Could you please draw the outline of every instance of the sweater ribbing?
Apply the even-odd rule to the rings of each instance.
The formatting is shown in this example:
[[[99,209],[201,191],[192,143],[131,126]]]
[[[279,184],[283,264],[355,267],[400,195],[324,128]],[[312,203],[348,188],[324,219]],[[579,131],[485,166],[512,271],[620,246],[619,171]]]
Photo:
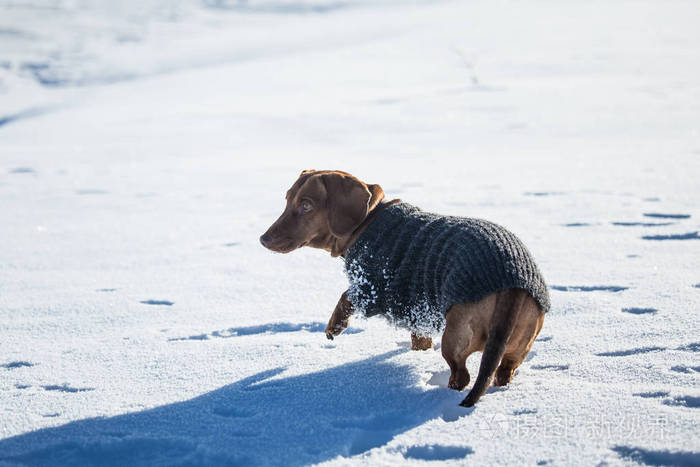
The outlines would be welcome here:
[[[345,257],[345,270],[350,282],[348,297],[354,307],[368,317],[381,314],[397,325],[425,334],[431,334],[444,328],[445,314],[453,304],[478,301],[492,293],[511,288],[524,288],[535,300],[542,311],[547,312],[550,306],[548,289],[529,251],[515,235],[499,225],[480,219],[446,216],[425,212],[407,203],[398,203],[387,208],[376,217],[350,248]]]

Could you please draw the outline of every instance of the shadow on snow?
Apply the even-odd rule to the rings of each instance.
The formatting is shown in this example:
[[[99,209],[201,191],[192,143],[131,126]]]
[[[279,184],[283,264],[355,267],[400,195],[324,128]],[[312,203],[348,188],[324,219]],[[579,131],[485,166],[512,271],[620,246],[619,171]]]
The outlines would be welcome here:
[[[473,411],[456,406],[465,395],[443,388],[424,389],[416,385],[417,377],[410,367],[392,363],[386,360],[406,350],[397,350],[368,359],[309,374],[278,378],[285,368],[267,370],[192,399],[143,411],[105,418],[85,419],[0,440],[0,465],[4,462],[37,465],[205,465],[218,464],[235,465],[268,464],[300,465],[319,462],[341,456],[357,455],[387,443],[397,435],[435,418],[454,420]]]

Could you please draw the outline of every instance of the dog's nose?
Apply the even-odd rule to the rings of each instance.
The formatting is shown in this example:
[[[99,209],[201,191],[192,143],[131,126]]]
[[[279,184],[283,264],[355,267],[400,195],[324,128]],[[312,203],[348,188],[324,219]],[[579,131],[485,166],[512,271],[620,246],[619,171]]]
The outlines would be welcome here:
[[[268,244],[270,240],[269,234],[267,233],[266,233],[260,236],[260,242],[264,247],[268,247]]]

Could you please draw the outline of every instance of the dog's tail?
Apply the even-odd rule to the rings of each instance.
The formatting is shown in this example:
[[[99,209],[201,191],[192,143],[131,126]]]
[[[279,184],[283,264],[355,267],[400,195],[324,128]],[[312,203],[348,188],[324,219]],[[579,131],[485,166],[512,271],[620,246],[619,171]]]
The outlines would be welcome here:
[[[486,391],[491,384],[495,372],[505,352],[507,342],[513,330],[518,313],[528,293],[520,289],[510,289],[500,293],[496,301],[493,318],[483,353],[477,378],[470,392],[460,405],[466,407],[472,407]]]

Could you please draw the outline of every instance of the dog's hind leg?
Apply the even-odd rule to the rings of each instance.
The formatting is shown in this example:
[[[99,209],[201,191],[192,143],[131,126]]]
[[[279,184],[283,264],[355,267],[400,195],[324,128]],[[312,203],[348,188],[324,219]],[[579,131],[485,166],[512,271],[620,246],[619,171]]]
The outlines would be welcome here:
[[[453,328],[449,328],[449,317],[448,324],[442,337],[441,350],[443,357],[447,362],[451,372],[448,385],[449,388],[460,391],[468,385],[470,378],[466,365],[466,360],[468,356],[468,349],[472,334],[469,328],[460,332]]]
[[[413,332],[411,334],[411,350],[428,350],[433,348],[432,338],[428,336],[424,336],[420,334]]]
[[[495,371],[504,355],[507,343],[512,333],[519,309],[527,296],[527,292],[521,289],[509,289],[496,294],[496,303],[476,381],[470,392],[460,405],[467,407],[473,406],[486,391],[490,385]]]
[[[495,296],[492,295],[479,302],[464,303],[456,304],[449,309],[446,315],[446,324],[441,343],[441,352],[451,371],[448,387],[457,390],[462,390],[468,385],[470,378],[466,366],[466,360],[471,353],[482,350],[486,336],[483,324],[486,316],[490,315],[495,302]]]
[[[520,308],[515,326],[507,345],[506,350],[499,366],[496,370],[494,384],[497,386],[504,386],[510,382],[516,369],[520,366],[527,356],[538,334],[542,327],[545,315],[539,308],[532,297],[527,297]]]

